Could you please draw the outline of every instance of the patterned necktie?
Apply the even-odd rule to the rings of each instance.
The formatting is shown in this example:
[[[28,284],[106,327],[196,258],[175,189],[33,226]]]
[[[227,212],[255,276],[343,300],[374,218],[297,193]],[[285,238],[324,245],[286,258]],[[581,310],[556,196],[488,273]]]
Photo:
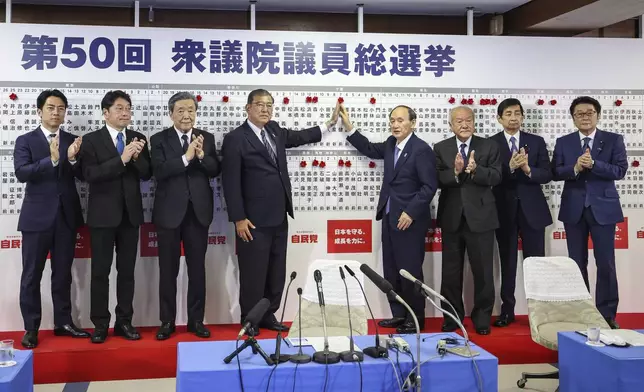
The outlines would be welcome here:
[[[511,149],[511,154],[518,153],[517,145],[516,144],[516,139],[513,135],[510,139],[510,141],[512,144]]]
[[[182,145],[183,153],[185,154],[188,148],[188,136],[184,134],[184,135],[181,136],[182,141],[183,141]]]
[[[582,149],[582,154],[585,153],[586,149],[588,149],[590,145],[591,138],[587,137],[583,138],[583,140],[584,143]]]
[[[117,138],[116,148],[120,156],[123,153],[125,146],[123,138],[123,133],[118,131]]]
[[[463,142],[460,146],[460,152],[465,163],[466,161],[467,163],[467,155],[465,149],[468,146],[464,143]]]
[[[401,152],[399,147],[397,146],[395,146],[394,161],[394,168],[396,167],[400,152]]]
[[[268,152],[270,157],[274,164],[277,164],[277,158],[275,152],[270,144],[267,139],[266,133],[264,129],[262,129],[261,132],[261,138],[263,143],[267,149]]]
[[[54,139],[55,139],[56,135],[55,133],[51,133],[49,136],[49,144],[53,143]]]

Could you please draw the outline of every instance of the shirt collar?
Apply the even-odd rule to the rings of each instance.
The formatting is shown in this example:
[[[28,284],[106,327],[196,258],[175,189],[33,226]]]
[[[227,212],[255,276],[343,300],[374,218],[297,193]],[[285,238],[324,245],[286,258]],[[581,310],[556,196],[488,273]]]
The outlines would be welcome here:
[[[472,137],[471,135],[469,139],[464,142],[460,141],[456,136],[455,138],[457,145],[457,147],[460,151],[461,144],[465,143],[466,145],[466,149],[469,149],[471,143]]]
[[[597,129],[595,128],[592,133],[587,136],[586,136],[581,132],[579,130],[578,134],[579,132],[580,141],[584,142],[583,141],[586,137],[590,138],[592,142],[593,141],[596,135]]]
[[[188,143],[190,143],[192,138],[192,127],[188,132],[184,133],[176,128],[176,125],[174,128],[180,140],[182,140],[182,137],[184,134],[187,135],[188,139]]]
[[[116,140],[119,133],[119,131],[107,124],[106,123],[106,128],[107,128],[111,136],[112,140]],[[124,128],[121,132],[122,132],[125,138],[125,135],[126,137],[125,132],[127,128]]]
[[[250,127],[257,136],[261,141],[261,129],[259,128],[254,124],[250,121],[248,119],[247,122]]]
[[[504,130],[504,135],[509,146],[511,143],[510,138],[513,137],[516,139],[515,142],[517,146],[519,145],[520,137],[520,131],[515,133],[514,135],[510,135],[507,131]]]
[[[404,139],[401,142],[397,143],[397,146],[400,151],[403,151],[413,132],[409,132],[411,133]]]
[[[51,132],[42,125],[42,123],[41,122],[40,128],[43,133],[48,141],[50,139],[49,135],[53,133]],[[60,128],[53,134],[59,135],[60,131],[59,133]]]

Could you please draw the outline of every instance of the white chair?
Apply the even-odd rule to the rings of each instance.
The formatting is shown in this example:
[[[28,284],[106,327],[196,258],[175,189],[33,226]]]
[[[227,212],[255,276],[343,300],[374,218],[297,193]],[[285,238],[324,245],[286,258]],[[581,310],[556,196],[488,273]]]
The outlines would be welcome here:
[[[537,343],[549,349],[557,351],[558,347],[557,338],[559,332],[585,330],[590,326],[598,326],[604,329],[610,328],[596,307],[586,286],[578,266],[575,261],[567,257],[527,257],[523,263],[525,292],[528,301],[529,319],[532,340]],[[559,371],[541,374],[522,373],[522,378],[517,382],[518,388],[523,388],[529,378],[546,379],[559,379]]]
[[[288,335],[297,337],[301,328],[303,337],[324,337],[322,318],[315,281],[313,276],[315,270],[320,270],[322,277],[322,284],[324,296],[327,332],[327,336],[349,336],[349,321],[345,288],[340,275],[339,267],[349,266],[364,286],[364,277],[360,269],[361,263],[353,260],[330,260],[318,259],[310,263],[307,274],[306,283],[303,289],[301,315],[302,326],[299,322],[299,313],[296,313]],[[353,335],[368,335],[367,316],[368,312],[362,292],[356,280],[344,270],[349,294]]]

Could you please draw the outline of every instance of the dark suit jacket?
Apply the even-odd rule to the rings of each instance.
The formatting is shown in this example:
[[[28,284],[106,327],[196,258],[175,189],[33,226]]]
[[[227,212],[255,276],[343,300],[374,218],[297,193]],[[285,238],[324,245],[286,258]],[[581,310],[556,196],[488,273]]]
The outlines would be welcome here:
[[[574,168],[578,158],[582,154],[581,139],[577,131],[557,139],[552,163],[555,181],[565,181],[561,199],[561,204],[558,219],[565,223],[577,223],[581,218],[585,204],[586,194],[589,193],[590,205],[595,218],[599,224],[605,225],[620,222],[624,220],[618,192],[614,181],[624,179],[628,167],[627,156],[623,138],[620,134],[598,130],[597,128],[591,151],[591,155],[594,160],[594,167],[589,170],[584,170],[575,177]]]
[[[455,232],[460,229],[461,217],[464,215],[470,229],[475,232],[481,232],[496,229],[499,225],[494,196],[491,188],[501,182],[502,170],[498,145],[493,141],[473,135],[470,143],[469,152],[476,150],[474,155],[477,167],[474,175],[462,172],[457,180],[454,173],[454,161],[458,150],[455,136],[435,144],[434,149],[436,154],[439,177],[439,185],[441,189],[437,215],[437,225],[447,232]]]
[[[522,213],[527,219],[528,224],[533,228],[538,229],[544,228],[553,223],[549,207],[540,185],[549,183],[552,178],[551,166],[546,144],[542,137],[521,131],[519,133],[519,149],[523,147],[528,155],[528,164],[531,170],[530,178],[519,168],[511,173],[509,163],[512,154],[503,131],[493,135],[490,139],[496,141],[499,147],[502,166],[502,180],[500,184],[494,187],[493,191],[496,201],[498,215],[502,225],[516,224],[517,205],[519,200]]]
[[[60,203],[63,209],[65,220],[70,228],[74,229],[84,225],[83,216],[75,182],[75,177],[82,181],[81,164],[80,159],[72,166],[67,157],[67,150],[74,140],[76,136],[62,130],[59,131],[59,146],[60,156],[58,165],[54,167],[51,161],[49,142],[39,127],[34,130],[18,137],[15,144],[14,155],[14,164],[15,174],[19,182],[26,183],[25,194],[18,222],[18,231],[42,231],[53,227]]]
[[[400,153],[397,163],[394,169],[394,157],[396,138],[392,135],[383,143],[372,143],[357,131],[346,139],[360,152],[371,159],[384,159],[384,176],[377,208],[376,220],[381,220],[386,210],[387,202],[390,198],[390,205],[389,224],[395,228],[402,212],[406,212],[414,221],[410,227],[421,224],[425,229],[430,219],[430,204],[437,190],[436,161],[434,152],[427,143],[412,133],[404,148]]]
[[[317,127],[296,131],[281,128],[275,121],[271,121],[264,127],[270,134],[276,147],[278,166],[273,163],[265,146],[246,122],[226,135],[222,145],[222,183],[228,211],[229,221],[234,222],[248,218],[256,227],[268,227],[281,225],[287,214],[294,218],[292,203],[291,187],[286,158],[285,149],[321,141],[321,129]]]
[[[84,136],[81,151],[83,175],[89,186],[89,197],[87,223],[89,227],[104,228],[111,228],[118,227],[123,217],[123,208],[127,208],[130,223],[135,226],[141,225],[143,221],[143,212],[140,185],[141,180],[148,181],[151,177],[151,170],[148,143],[144,135],[132,130],[126,129],[126,145],[136,137],[140,140],[146,140],[145,147],[136,161],[132,160],[124,165],[107,128],[103,127]]]
[[[210,183],[210,178],[215,177],[220,173],[220,163],[217,157],[214,136],[207,132],[197,129],[192,129],[192,134],[196,137],[203,134],[204,140],[203,145],[204,157],[201,161],[196,157],[185,166],[182,158],[183,154],[181,142],[174,127],[171,127],[153,135],[151,139],[151,155],[152,169],[156,182],[156,189],[152,219],[154,224],[169,229],[177,228],[181,223],[186,213],[189,201],[191,201],[197,218],[203,226],[210,226],[213,218],[213,193]]]

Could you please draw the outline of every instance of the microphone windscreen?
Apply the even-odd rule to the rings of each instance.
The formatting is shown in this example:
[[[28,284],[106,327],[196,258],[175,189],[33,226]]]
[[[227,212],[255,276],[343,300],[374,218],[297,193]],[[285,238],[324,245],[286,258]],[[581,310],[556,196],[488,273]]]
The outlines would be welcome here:
[[[344,265],[344,267],[347,271],[352,277],[356,275],[355,274],[347,265]]]
[[[382,292],[386,294],[393,290],[393,286],[386,280],[374,271],[366,264],[361,264],[360,270],[373,282]]]
[[[298,295],[302,295],[303,290],[301,289],[303,288],[298,288],[297,291]]]
[[[342,267],[339,267],[339,270],[341,278],[342,279],[344,280],[345,278],[344,272]]]
[[[319,283],[320,282],[322,281],[322,276],[320,270],[315,270],[314,273],[314,280]]]
[[[297,275],[296,271],[293,271],[290,276],[290,279],[293,280],[295,279]]]
[[[261,320],[268,309],[270,305],[270,301],[266,298],[262,298],[249,312],[244,321],[255,325]]]

